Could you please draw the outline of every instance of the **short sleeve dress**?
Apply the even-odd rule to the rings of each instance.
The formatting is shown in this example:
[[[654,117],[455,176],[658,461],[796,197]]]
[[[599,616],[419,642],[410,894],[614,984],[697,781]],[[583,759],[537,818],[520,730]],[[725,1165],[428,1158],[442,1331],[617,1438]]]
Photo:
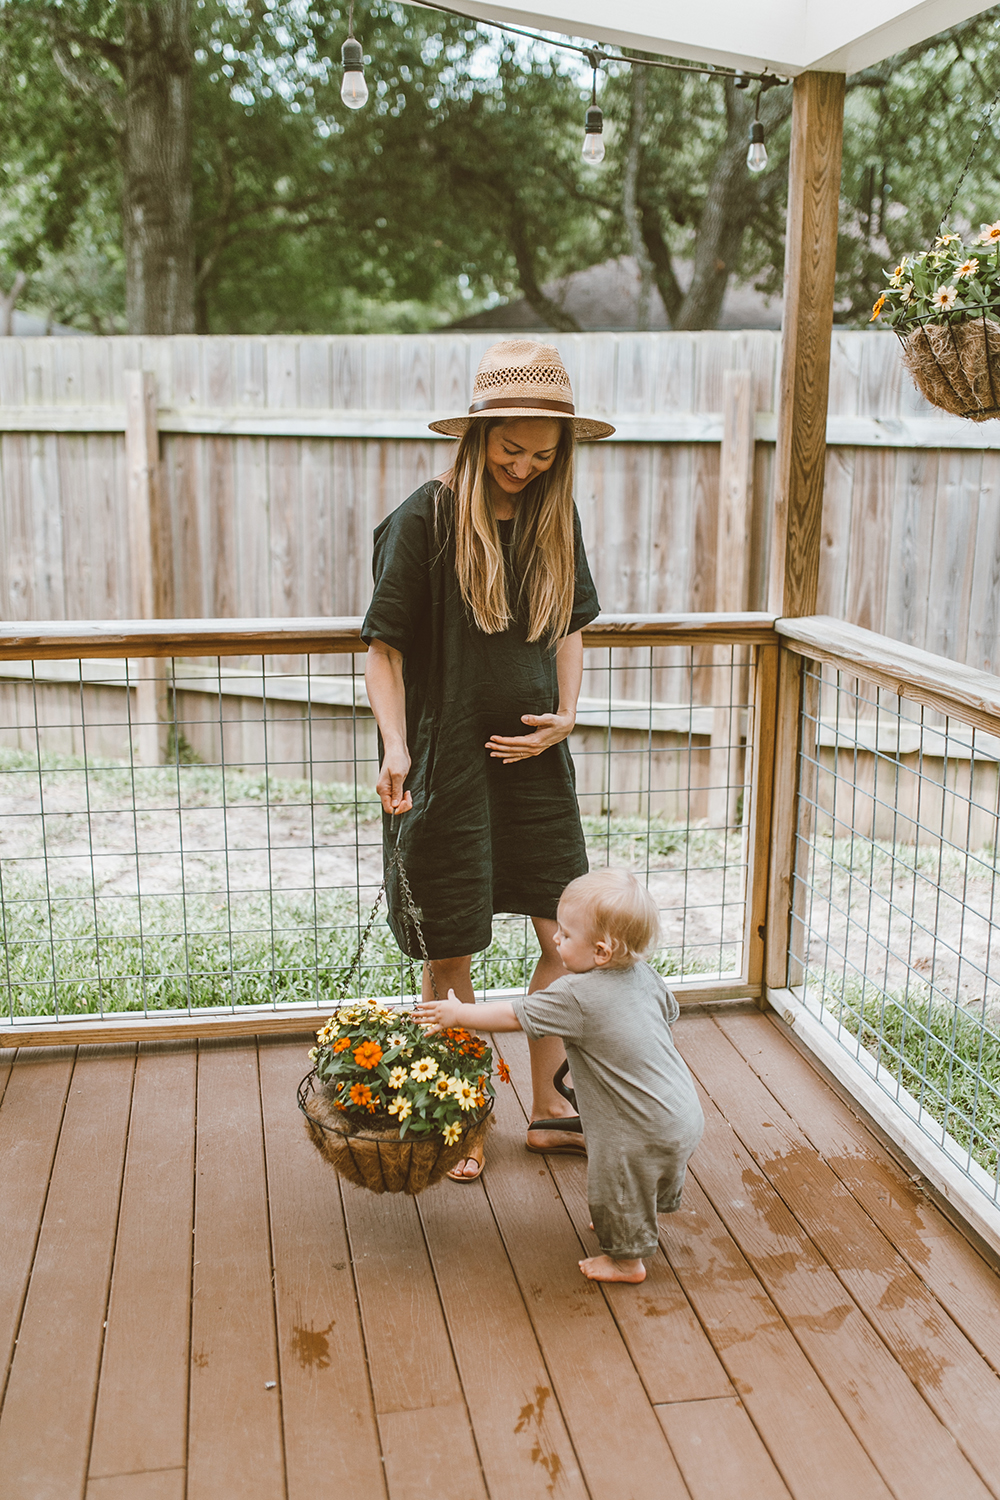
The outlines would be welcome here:
[[[410,770],[406,783],[414,808],[399,820],[383,814],[383,844],[386,860],[397,841],[431,958],[452,958],[479,951],[490,945],[493,914],[502,912],[554,919],[559,896],[568,882],[587,871],[588,863],[576,797],[574,767],[566,741],[522,762],[506,765],[490,758],[485,746],[490,736],[530,733],[520,715],[552,713],[559,707],[554,643],[527,640],[527,624],[520,611],[505,631],[491,635],[478,630],[462,599],[454,565],[454,541],[445,519],[454,497],[434,480],[421,487],[374,530],[374,594],[361,632],[366,643],[378,639],[402,653]],[[600,607],[585,555],[578,516],[575,512],[575,596],[568,633],[576,632],[596,617]],[[403,952],[418,958],[419,944],[406,919],[394,870],[387,886],[390,926]],[[499,523],[512,604],[518,595],[512,557],[513,522]]]

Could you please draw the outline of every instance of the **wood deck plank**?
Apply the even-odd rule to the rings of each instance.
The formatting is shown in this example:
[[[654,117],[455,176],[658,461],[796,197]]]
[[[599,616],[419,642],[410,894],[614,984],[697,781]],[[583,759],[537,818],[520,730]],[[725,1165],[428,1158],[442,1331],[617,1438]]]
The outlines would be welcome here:
[[[577,1268],[582,1248],[551,1176],[539,1158],[527,1158],[524,1147],[524,1116],[511,1092],[504,1088],[498,1095],[487,1170],[482,1179],[552,1379],[552,1387],[573,1442],[592,1500],[642,1500],[654,1493],[658,1500],[687,1500],[688,1493],[625,1344],[597,1284],[586,1280]],[[504,1055],[513,1054],[521,1039],[504,1037]]]
[[[303,1040],[294,1043],[262,1042],[259,1052],[269,1205],[274,1257],[281,1395],[289,1500],[303,1500],[324,1493],[377,1497],[385,1493],[377,1423],[368,1376],[337,1175],[319,1155],[308,1138],[295,1103],[295,1087],[309,1066]]]
[[[699,1182],[821,1380],[887,1484],[906,1500],[939,1500],[942,1486],[971,1500],[989,1500],[989,1493],[945,1426],[939,1421],[779,1196],[715,1105],[703,1095],[706,1133],[692,1166]],[[687,1051],[701,1078],[709,1075],[712,1052],[700,1042]]]
[[[550,1379],[482,1185],[458,1186],[447,1183],[420,1196],[418,1206],[491,1500],[549,1500],[556,1491],[562,1500],[587,1500],[587,1493],[563,1418],[552,1396]]]
[[[376,1411],[378,1416],[390,1500],[420,1500],[434,1492],[443,1500],[486,1500],[487,1493],[415,1201],[403,1195],[378,1195],[342,1182],[342,1192]]]
[[[789,1492],[739,1399],[735,1396],[697,1401],[686,1401],[657,1405],[655,1409],[693,1500],[720,1500],[724,1497],[750,1497],[754,1500],[789,1500]]]
[[[647,1278],[641,1287],[607,1284],[602,1290],[652,1404],[733,1396],[733,1385],[664,1256],[661,1251],[646,1260]],[[586,1255],[600,1251],[589,1225],[590,1215],[586,1192],[587,1163],[579,1157],[555,1156],[546,1158]],[[531,1099],[530,1072],[526,1045],[512,1045],[508,1036],[502,1038],[511,1076],[526,1122]]]
[[[1000,1380],[926,1287],[855,1200],[719,1028],[712,1027],[725,1049],[689,1027],[686,1034],[687,1056],[722,1112],[737,1123],[739,1137],[759,1168],[791,1210],[853,1300],[860,1306],[902,1367],[990,1489],[1000,1493],[1000,1458],[995,1437],[1000,1428]]]
[[[151,1471],[183,1470],[187,1457],[187,1423],[197,1054],[174,1044],[143,1044],[137,1058],[120,1213],[89,1470],[91,1479]]]
[[[185,1500],[186,1469],[182,1468],[174,1469],[129,1473],[89,1479],[86,1491],[86,1500]]]
[[[932,1291],[995,1370],[1000,1371],[1000,1276],[882,1147],[832,1087],[817,1088],[817,1070],[786,1040],[770,1017],[720,1016],[716,1021],[800,1129],[890,1241]]]
[[[0,1463],[4,1500],[63,1500],[84,1491],[119,1204],[134,1063],[134,1048],[83,1048],[74,1067],[22,1319],[0,1423]],[[58,1419],[45,1424],[45,1442],[39,1442],[39,1420],[58,1401]]]
[[[10,1068],[0,1112],[0,1160],[3,1164],[2,1211],[0,1215],[0,1354],[5,1378],[0,1379],[0,1396],[6,1382],[33,1261],[75,1055],[70,1049],[62,1049],[56,1054],[48,1055],[19,1051]]]
[[[808,1361],[700,1185],[689,1173],[681,1209],[661,1219],[661,1244],[715,1346],[754,1425],[792,1495],[799,1500],[887,1500],[891,1493]]]
[[[257,1054],[253,1043],[203,1043],[199,1049],[188,1475],[188,1500],[216,1500],[225,1495],[239,1495],[241,1500],[279,1500],[285,1493],[278,1372]]]

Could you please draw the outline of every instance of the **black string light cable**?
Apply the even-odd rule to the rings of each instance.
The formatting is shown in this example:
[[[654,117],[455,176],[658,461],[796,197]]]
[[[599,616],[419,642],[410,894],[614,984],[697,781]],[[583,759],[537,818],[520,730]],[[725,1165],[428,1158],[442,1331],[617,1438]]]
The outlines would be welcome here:
[[[598,46],[580,44],[476,16],[427,0],[405,0],[421,8],[439,12],[474,24],[490,27],[505,34],[540,42],[555,49],[572,52],[587,58],[592,70],[591,102],[586,112],[583,157],[588,164],[597,166],[604,158],[603,115],[597,103],[597,69],[613,64],[663,69],[734,80],[736,88],[745,89],[756,81],[758,88],[754,120],[751,125],[747,164],[750,171],[759,172],[768,164],[763,129],[759,116],[761,95],[769,89],[789,81],[765,68],[761,73],[721,66],[689,63],[612,53]],[[353,14],[354,0],[350,0],[348,36],[342,47],[342,57],[345,69],[341,97],[350,108],[359,109],[369,97],[363,70],[363,52],[353,33]]]

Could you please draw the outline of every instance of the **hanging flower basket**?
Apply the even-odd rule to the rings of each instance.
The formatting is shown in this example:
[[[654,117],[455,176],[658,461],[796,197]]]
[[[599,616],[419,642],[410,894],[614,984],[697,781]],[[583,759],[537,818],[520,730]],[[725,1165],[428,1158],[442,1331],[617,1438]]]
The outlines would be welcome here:
[[[485,1139],[493,1110],[492,1054],[487,1044],[463,1028],[451,1028],[429,1036],[410,1016],[363,999],[338,1009],[319,1033],[311,1055],[315,1067],[299,1084],[298,1101],[311,1139],[325,1159],[346,1179],[375,1193],[400,1192],[413,1196],[436,1183],[465,1157],[477,1151]]]
[[[985,226],[973,244],[964,243],[956,233],[939,234],[932,249],[916,256],[906,257],[887,275],[888,284],[873,308],[872,321],[881,318],[894,329],[903,346],[903,362],[921,393],[932,404],[952,414],[979,422],[1000,416],[1000,222]]]

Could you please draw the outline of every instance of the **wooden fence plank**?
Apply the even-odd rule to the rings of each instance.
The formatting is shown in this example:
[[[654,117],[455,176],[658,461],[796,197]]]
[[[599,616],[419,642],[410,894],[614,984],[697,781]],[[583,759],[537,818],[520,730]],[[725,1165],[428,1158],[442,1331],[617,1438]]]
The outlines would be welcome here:
[[[259,1080],[254,1043],[205,1043],[200,1045],[197,1108],[196,1183],[189,1423],[188,1500],[214,1500],[228,1493],[254,1500],[272,1500],[285,1494],[285,1481],[263,1139],[259,1105]]]
[[[95,1048],[78,1057],[75,1064],[0,1423],[0,1470],[5,1500],[60,1500],[84,1493],[109,1281],[113,1257],[134,1063],[134,1048]],[[39,1415],[51,1411],[55,1393],[58,1400],[58,1420],[47,1423],[43,1442],[39,1440]]]

